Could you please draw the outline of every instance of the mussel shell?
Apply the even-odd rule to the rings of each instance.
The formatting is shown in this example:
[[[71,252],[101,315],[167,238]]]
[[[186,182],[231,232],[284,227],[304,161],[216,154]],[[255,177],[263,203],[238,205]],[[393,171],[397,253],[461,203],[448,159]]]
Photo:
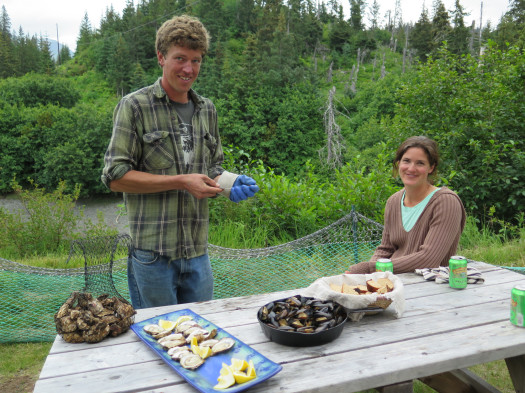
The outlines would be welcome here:
[[[283,299],[276,300],[261,307],[257,314],[261,327],[265,335],[271,340],[281,344],[293,346],[302,346],[319,345],[333,340],[340,335],[347,319],[346,310],[336,302],[330,300],[326,301],[314,298],[304,297],[300,295],[296,295]],[[274,313],[276,318],[261,319],[264,309],[268,316]]]

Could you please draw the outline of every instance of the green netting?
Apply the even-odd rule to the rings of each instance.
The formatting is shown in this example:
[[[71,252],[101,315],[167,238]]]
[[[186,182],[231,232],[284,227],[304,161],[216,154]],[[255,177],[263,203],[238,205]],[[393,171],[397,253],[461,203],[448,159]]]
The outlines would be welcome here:
[[[54,340],[56,333],[53,316],[73,291],[84,290],[97,296],[105,292],[111,296],[119,296],[129,301],[126,272],[128,252],[131,248],[129,235],[120,235],[116,237],[108,237],[84,239],[73,243],[68,260],[76,266],[84,264],[84,268],[59,269],[35,268],[0,258],[0,342],[34,342]],[[381,225],[355,212],[351,212],[340,220],[308,236],[277,246],[258,249],[233,249],[210,245],[209,253],[214,275],[214,298],[234,297],[304,287],[320,277],[340,274],[350,265],[369,258],[380,241],[382,230]]]

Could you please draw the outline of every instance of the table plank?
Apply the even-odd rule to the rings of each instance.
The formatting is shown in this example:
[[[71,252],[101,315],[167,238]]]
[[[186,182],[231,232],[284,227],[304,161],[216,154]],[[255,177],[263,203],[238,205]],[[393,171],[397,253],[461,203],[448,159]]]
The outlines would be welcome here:
[[[525,281],[525,276],[508,270],[477,262],[486,280],[484,284],[469,285],[465,290],[453,290],[448,285],[424,281],[420,275],[403,274],[406,310],[402,318],[396,319],[390,311],[364,318],[358,322],[348,322],[337,341],[320,346],[303,348],[292,348],[270,342],[264,335],[256,319],[256,312],[265,303],[300,292],[296,290],[141,310],[135,318],[139,321],[176,310],[188,308],[217,325],[269,358],[283,365],[283,370],[268,381],[250,389],[250,392],[317,392],[352,392],[405,381],[506,358],[519,360],[508,364],[521,366],[525,352],[525,338],[522,330],[509,323],[510,290],[516,283]],[[98,344],[68,344],[57,336],[35,388],[35,393],[73,390],[77,393],[99,391],[196,392],[186,383],[132,332],[128,331],[119,337],[107,339]],[[482,342],[479,337],[489,338]]]

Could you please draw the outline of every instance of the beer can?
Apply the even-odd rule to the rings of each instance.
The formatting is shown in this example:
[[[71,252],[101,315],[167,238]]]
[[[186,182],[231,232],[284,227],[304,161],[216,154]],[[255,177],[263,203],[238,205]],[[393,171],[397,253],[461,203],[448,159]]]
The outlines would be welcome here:
[[[376,262],[376,271],[388,271],[393,272],[393,264],[391,260],[387,258],[379,258]]]
[[[449,283],[451,288],[460,289],[466,288],[467,284],[467,259],[462,256],[452,256],[449,260]]]
[[[511,291],[511,301],[510,318],[510,322],[515,325],[521,327],[525,327],[524,317],[525,311],[525,284],[517,284]]]

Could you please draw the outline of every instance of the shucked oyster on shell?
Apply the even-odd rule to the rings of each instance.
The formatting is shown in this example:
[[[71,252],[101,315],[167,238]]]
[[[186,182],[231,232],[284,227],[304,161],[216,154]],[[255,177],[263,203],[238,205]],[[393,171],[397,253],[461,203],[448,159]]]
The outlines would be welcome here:
[[[219,342],[219,340],[212,338],[208,338],[210,339],[206,339],[198,344],[200,345],[198,346],[203,347],[212,347]]]
[[[180,365],[185,369],[194,370],[201,366],[206,361],[194,351],[187,345],[196,345],[202,348],[211,348],[211,354],[213,355],[225,352],[231,349],[235,344],[235,340],[230,337],[225,337],[219,340],[214,338],[218,332],[216,328],[208,330],[199,325],[196,321],[188,320],[178,324],[174,330],[168,331],[158,324],[148,324],[142,327],[144,331],[156,339],[158,344],[166,350],[168,355],[175,361],[179,361]]]
[[[160,344],[164,349],[169,349],[171,348],[184,346],[187,344],[186,343],[185,339],[181,338],[183,339],[179,339],[169,340],[165,341]]]
[[[220,338],[219,342],[212,346],[212,352],[214,355],[220,353],[225,352],[229,350],[235,345],[235,341],[233,338],[229,337],[225,337],[221,339]]]
[[[201,366],[204,362],[204,360],[199,356],[191,352],[188,352],[188,353],[182,356],[179,361],[182,367],[186,369],[194,370]]]
[[[191,320],[180,323],[176,328],[175,331],[178,333],[183,333],[183,335],[185,331],[193,327],[199,326],[197,322],[192,320]]]
[[[190,349],[186,346],[177,346],[179,347],[174,347],[169,349],[167,352],[170,357],[174,360],[179,361],[181,357],[189,353],[190,353]]]
[[[182,340],[180,339],[184,340],[184,335],[183,335],[179,333],[172,333],[172,334],[162,337],[156,341],[162,345],[162,343],[167,342],[165,341]]]
[[[151,335],[153,335],[161,333],[167,331],[161,327],[157,324],[148,324],[143,327],[143,330],[147,333]]]

